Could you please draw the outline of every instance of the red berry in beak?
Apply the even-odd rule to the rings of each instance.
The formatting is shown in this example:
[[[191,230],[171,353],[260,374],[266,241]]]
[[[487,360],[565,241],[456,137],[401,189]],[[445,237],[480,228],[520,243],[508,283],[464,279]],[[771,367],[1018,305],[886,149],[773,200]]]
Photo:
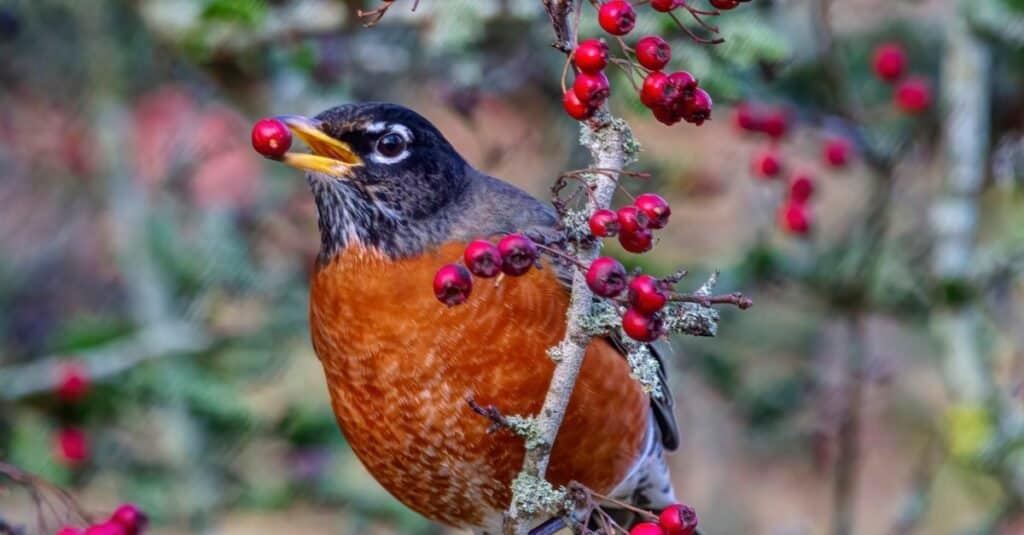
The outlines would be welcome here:
[[[895,92],[896,105],[904,112],[908,114],[915,115],[919,114],[927,110],[931,103],[932,99],[931,87],[928,81],[922,78],[911,78],[900,83]]]
[[[616,213],[608,209],[600,209],[591,216],[588,221],[588,225],[591,233],[597,237],[610,237],[616,235],[619,231],[619,226],[618,217]]]
[[[656,315],[646,315],[630,307],[623,316],[622,321],[622,326],[625,333],[631,338],[640,342],[651,342],[658,338],[663,332],[663,325],[661,319]]]
[[[592,262],[586,273],[586,280],[591,291],[598,296],[610,298],[621,294],[627,286],[627,273],[622,264],[610,257],[600,257]]]
[[[595,113],[596,109],[589,106],[581,101],[576,95],[573,89],[568,89],[563,96],[563,106],[568,115],[577,120],[585,120],[589,118]]]
[[[272,118],[258,120],[254,125],[251,134],[252,146],[257,152],[268,158],[280,158],[291,148],[292,138],[291,132],[282,121]]]
[[[665,305],[667,301],[667,295],[664,289],[664,283],[655,277],[648,275],[640,275],[632,280],[629,285],[629,291],[628,296],[630,307],[645,315],[651,315],[661,310]]]
[[[659,524],[664,530],[666,535],[692,535],[696,530],[698,526],[698,518],[694,509],[690,506],[679,504],[673,504],[663,510],[659,517]]]
[[[127,535],[138,535],[148,526],[148,517],[134,504],[127,503],[119,506],[110,517],[110,522],[118,524],[125,528]]]
[[[671,47],[665,40],[658,36],[652,36],[642,37],[636,44],[636,54],[638,62],[646,68],[656,71],[661,69],[671,60]]]
[[[645,193],[636,197],[635,201],[635,205],[639,211],[643,213],[647,218],[646,228],[655,229],[659,229],[664,228],[667,224],[671,215],[671,208],[667,201],[659,195],[651,193]]]
[[[824,158],[827,164],[832,167],[845,167],[849,160],[850,146],[846,139],[837,137],[833,137],[826,140],[823,147],[823,152]]]
[[[529,239],[519,234],[511,234],[502,239],[497,246],[502,257],[502,271],[507,274],[513,276],[518,276],[525,273],[534,266],[538,258],[538,251],[535,244]]]
[[[756,154],[752,162],[752,171],[755,176],[766,179],[773,178],[780,174],[782,167],[781,160],[777,152],[774,148],[769,148],[757,154]]]
[[[608,97],[610,93],[610,88],[608,79],[602,72],[592,73],[584,72],[577,75],[573,86],[573,90],[579,101],[591,108],[596,108],[601,106]]]
[[[621,231],[618,237],[619,243],[626,251],[639,254],[649,251],[653,245],[653,236],[652,231],[646,228],[642,228],[634,231]]]
[[[477,240],[470,243],[467,247],[464,253],[464,262],[468,269],[473,275],[485,278],[489,278],[497,276],[501,271],[503,260],[498,248],[488,241],[484,240]]]
[[[880,79],[887,82],[893,82],[902,77],[905,71],[907,58],[904,48],[900,44],[894,43],[885,43],[877,47],[874,52],[872,65],[875,75]]]
[[[608,64],[609,54],[608,46],[603,41],[596,39],[589,39],[580,43],[575,50],[573,58],[576,65],[581,71],[589,73],[597,73],[603,70]]]
[[[635,525],[629,530],[629,535],[665,535],[665,533],[661,527],[657,524],[649,522],[643,522]]]
[[[698,88],[694,90],[692,99],[686,101],[684,112],[684,119],[689,122],[699,126],[711,118],[713,103],[709,94],[703,88]]]
[[[434,278],[433,287],[435,295],[439,301],[448,306],[452,306],[464,303],[468,298],[472,289],[472,279],[468,269],[455,264],[448,264],[439,269]]]
[[[57,392],[58,396],[62,401],[70,403],[75,402],[83,398],[90,388],[90,383],[88,375],[86,371],[82,365],[76,362],[68,362],[61,365],[58,370],[58,383]]]
[[[617,217],[619,224],[620,232],[624,233],[635,232],[642,229],[646,229],[648,225],[648,219],[646,214],[633,205],[621,207],[617,212]]]
[[[794,235],[803,236],[809,233],[811,226],[811,215],[807,206],[805,203],[790,198],[779,207],[778,216],[778,224],[784,231]]]
[[[640,94],[641,101],[647,108],[653,108],[666,105],[668,102],[666,95],[666,86],[668,82],[668,76],[659,70],[646,75]]]
[[[731,10],[739,5],[739,0],[710,0],[711,5],[716,8],[722,10]]]
[[[789,198],[798,203],[805,203],[813,194],[815,190],[814,180],[808,173],[801,173],[794,176],[791,180],[789,186]]]
[[[600,26],[609,34],[620,36],[628,33],[634,28],[636,16],[631,4],[623,0],[610,0],[602,5],[599,9],[598,20]]]

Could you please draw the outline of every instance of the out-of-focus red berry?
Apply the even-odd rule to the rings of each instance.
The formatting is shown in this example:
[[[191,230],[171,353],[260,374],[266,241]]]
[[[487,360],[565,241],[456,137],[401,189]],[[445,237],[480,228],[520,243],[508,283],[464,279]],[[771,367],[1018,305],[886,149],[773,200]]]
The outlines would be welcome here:
[[[901,78],[904,74],[907,62],[906,53],[902,45],[895,43],[885,43],[878,46],[874,51],[872,64],[875,75],[880,79],[887,82],[893,82]]]
[[[917,115],[927,110],[931,104],[932,100],[932,95],[931,86],[927,79],[918,77],[914,77],[905,80],[898,85],[895,92],[895,98],[897,106],[904,112],[911,115]]]

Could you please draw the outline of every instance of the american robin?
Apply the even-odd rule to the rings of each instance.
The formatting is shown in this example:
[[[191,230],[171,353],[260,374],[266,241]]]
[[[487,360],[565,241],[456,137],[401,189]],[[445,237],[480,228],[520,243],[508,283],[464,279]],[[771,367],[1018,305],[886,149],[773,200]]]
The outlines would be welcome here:
[[[279,118],[312,149],[312,154],[288,152],[280,160],[305,171],[318,211],[321,248],[311,286],[309,314],[313,345],[323,366],[335,416],[353,451],[379,483],[407,506],[433,520],[480,533],[499,533],[502,515],[511,498],[510,483],[522,466],[524,441],[510,433],[488,434],[489,422],[472,411],[467,397],[507,414],[530,415],[539,412],[555,366],[546,351],[563,337],[569,292],[557,269],[533,270],[523,277],[506,277],[498,283],[479,284],[465,304],[449,308],[436,301],[431,280],[440,266],[457,260],[470,240],[516,231],[538,236],[555,231],[554,209],[514,186],[473,169],[429,120],[404,107],[384,103],[358,103],[334,107],[312,118],[285,115]],[[553,450],[548,477],[555,485],[578,481],[593,489],[652,509],[676,502],[663,455],[678,445],[670,393],[652,400],[630,376],[630,368],[615,339],[595,338],[587,348],[583,366]]]

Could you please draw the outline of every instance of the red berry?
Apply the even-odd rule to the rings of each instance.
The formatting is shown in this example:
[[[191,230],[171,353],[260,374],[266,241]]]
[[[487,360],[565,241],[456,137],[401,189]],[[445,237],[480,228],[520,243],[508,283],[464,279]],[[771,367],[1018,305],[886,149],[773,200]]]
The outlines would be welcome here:
[[[739,2],[738,0],[709,0],[712,6],[718,9],[725,10],[730,10],[738,6]]]
[[[772,148],[768,148],[754,155],[752,163],[752,171],[756,177],[767,179],[776,177],[780,174],[782,167],[781,159],[776,149]]]
[[[291,146],[292,140],[292,133],[283,122],[274,118],[266,118],[258,121],[253,125],[251,136],[252,146],[259,153],[270,158],[281,158]]]
[[[671,215],[671,208],[667,201],[659,195],[651,193],[645,193],[636,197],[634,203],[638,210],[646,216],[648,221],[646,227],[652,229],[659,229],[664,228],[667,224]]]
[[[685,5],[685,0],[651,0],[651,5],[654,10],[661,12],[669,12],[673,10],[678,7]]]
[[[736,106],[734,110],[734,123],[738,129],[748,131],[761,131],[761,119],[759,111],[751,103],[743,102]]]
[[[813,177],[806,173],[799,173],[790,180],[789,189],[789,198],[794,201],[799,203],[803,203],[810,199],[815,189]]]
[[[534,266],[538,258],[538,251],[533,241],[519,234],[510,234],[499,241],[498,248],[502,258],[502,271],[508,275],[517,276],[521,275],[527,272],[530,268]]]
[[[608,97],[610,92],[610,88],[608,78],[602,72],[592,73],[584,72],[577,74],[573,87],[576,97],[583,103],[592,108],[596,108],[603,104]]]
[[[109,520],[122,526],[126,531],[128,535],[138,535],[145,529],[148,524],[148,517],[135,505],[130,503],[126,503],[119,506],[111,516]]]
[[[83,366],[77,362],[67,362],[59,366],[58,371],[58,380],[57,393],[59,398],[64,401],[70,403],[80,400],[88,391],[90,387],[90,383],[88,374]]]
[[[501,272],[502,262],[502,257],[497,247],[487,240],[475,240],[468,245],[464,252],[464,261],[467,268],[473,275],[485,278],[489,278],[497,276]]]
[[[850,146],[846,139],[839,137],[833,137],[826,139],[823,148],[823,155],[827,164],[832,167],[845,167],[849,160]]]
[[[875,48],[873,59],[873,69],[876,76],[880,79],[887,82],[893,82],[902,77],[905,71],[907,59],[904,48],[899,43],[884,43]]]
[[[902,81],[896,89],[895,94],[896,103],[899,108],[906,113],[913,115],[920,114],[930,106],[932,98],[930,83],[925,79],[919,77],[915,77]]]
[[[596,73],[601,71],[607,66],[609,57],[608,46],[603,41],[596,39],[589,39],[580,43],[575,50],[573,58],[576,65],[582,72]]]
[[[563,96],[563,106],[568,115],[577,120],[585,120],[589,118],[595,113],[596,109],[585,104],[577,97],[573,89],[568,89]]]
[[[653,234],[651,230],[644,228],[633,231],[621,231],[618,237],[619,243],[626,251],[639,254],[649,251],[653,245]]]
[[[600,26],[608,33],[619,36],[629,33],[634,28],[636,16],[632,6],[629,2],[622,0],[610,0],[602,5],[599,9],[598,21]]]
[[[710,121],[713,103],[709,94],[703,88],[698,88],[694,90],[693,99],[687,100],[684,110],[684,118],[687,122],[699,125],[703,124],[706,120]]]
[[[649,522],[643,522],[635,525],[629,530],[629,535],[665,535],[664,530],[657,524]]]
[[[779,207],[778,218],[778,223],[783,230],[789,233],[797,235],[805,235],[809,233],[811,226],[811,215],[807,206],[804,202],[789,199]]]
[[[664,530],[666,535],[692,535],[696,530],[698,526],[698,518],[696,512],[692,507],[681,504],[673,504],[663,510],[659,516],[659,524]]]
[[[621,294],[627,286],[627,272],[621,263],[610,257],[600,257],[592,262],[586,273],[586,282],[593,293],[599,296],[611,298]]]
[[[778,139],[784,137],[788,129],[788,118],[785,109],[781,108],[774,108],[766,110],[760,120],[759,126],[761,131],[774,139]]]
[[[663,68],[671,60],[671,47],[665,40],[658,36],[651,35],[641,38],[636,45],[636,54],[638,62],[643,66],[649,69],[657,71]]]
[[[664,283],[655,277],[648,275],[640,275],[632,280],[629,285],[629,291],[628,295],[630,307],[643,314],[651,315],[657,312],[663,308],[667,301],[667,295],[664,289]]]
[[[649,342],[658,338],[663,332],[663,325],[659,316],[655,315],[646,315],[632,308],[628,308],[622,318],[622,328],[629,337],[641,342]]]
[[[658,106],[664,106],[668,101],[665,90],[668,80],[668,76],[659,70],[646,75],[640,94],[641,101],[647,108],[654,108]]]
[[[670,126],[677,123],[682,120],[682,116],[674,107],[666,104],[652,108],[653,115],[659,122]]]
[[[71,527],[67,526],[63,526],[55,535],[82,535],[82,531],[76,528]]]
[[[633,232],[638,230],[647,228],[648,220],[646,213],[642,212],[636,206],[631,205],[620,208],[617,212],[617,218],[619,223],[620,233]]]
[[[112,521],[108,521],[91,526],[85,531],[85,535],[128,535],[128,531],[124,526]]]
[[[695,91],[698,87],[698,81],[692,74],[686,71],[677,71],[669,75],[665,91],[666,98],[671,101],[688,100],[694,98]]]
[[[435,275],[433,283],[434,294],[438,300],[449,307],[464,303],[468,298],[472,290],[472,279],[469,271],[460,265],[448,264],[439,269]]]
[[[592,234],[597,237],[610,237],[616,235],[619,230],[619,223],[617,214],[609,209],[600,209],[591,216],[588,221],[589,228]]]
[[[88,459],[89,455],[89,446],[87,437],[81,429],[75,428],[64,428],[59,431],[56,440],[56,453],[59,460],[68,465],[76,465]]]

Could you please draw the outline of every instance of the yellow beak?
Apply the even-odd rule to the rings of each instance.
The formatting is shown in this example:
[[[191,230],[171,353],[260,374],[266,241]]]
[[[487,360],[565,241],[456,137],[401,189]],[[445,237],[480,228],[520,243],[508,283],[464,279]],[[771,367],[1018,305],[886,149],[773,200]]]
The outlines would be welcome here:
[[[340,178],[350,177],[352,168],[363,165],[362,159],[352,151],[351,147],[346,143],[328,136],[322,129],[322,121],[297,115],[282,115],[275,117],[284,123],[294,134],[311,148],[312,154],[292,152],[288,152],[280,158],[283,163],[299,169],[316,172]]]

